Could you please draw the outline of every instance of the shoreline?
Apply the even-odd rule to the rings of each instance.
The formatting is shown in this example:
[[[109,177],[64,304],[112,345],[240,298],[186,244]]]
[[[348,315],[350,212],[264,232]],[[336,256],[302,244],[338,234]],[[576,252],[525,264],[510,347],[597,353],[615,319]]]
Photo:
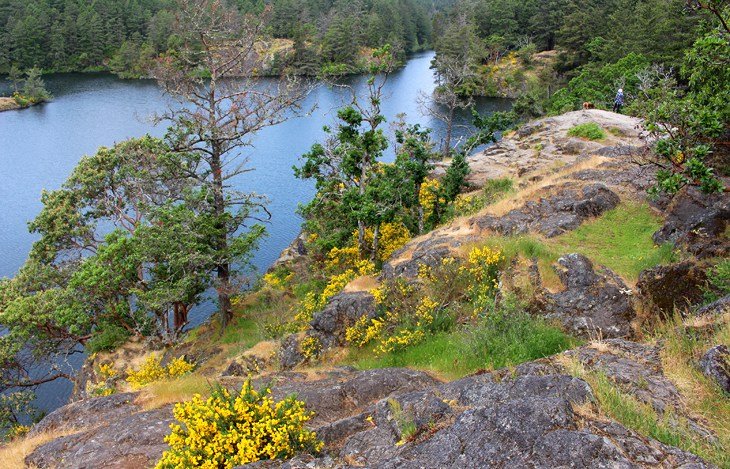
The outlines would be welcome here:
[[[0,97],[0,112],[16,110],[24,108],[18,104],[12,97]]]

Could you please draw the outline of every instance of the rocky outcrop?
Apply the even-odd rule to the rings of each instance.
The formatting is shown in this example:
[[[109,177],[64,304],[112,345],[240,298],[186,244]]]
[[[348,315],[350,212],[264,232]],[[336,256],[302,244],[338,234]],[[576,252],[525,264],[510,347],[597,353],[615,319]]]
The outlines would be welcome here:
[[[282,251],[279,257],[268,270],[269,272],[275,270],[278,266],[287,265],[305,257],[307,254],[305,235],[301,232],[292,242],[289,246]]]
[[[532,231],[550,238],[575,229],[586,219],[598,216],[610,209],[614,208],[620,203],[620,198],[603,184],[592,184],[581,187],[571,183],[567,183],[557,188],[545,188],[545,192],[552,192],[550,196],[526,202],[522,208],[513,210],[503,216],[486,215],[474,219],[472,223],[476,224],[480,230],[488,230],[503,235],[513,235],[526,233]]]
[[[694,314],[698,316],[715,316],[730,312],[730,295],[727,295],[713,302],[703,306],[697,309]]]
[[[315,430],[327,441],[326,456],[300,456],[288,462],[273,461],[250,464],[244,468],[332,468],[355,467],[389,468],[576,467],[711,467],[696,456],[640,435],[616,422],[587,411],[593,404],[593,391],[587,382],[566,374],[558,356],[551,359],[523,364],[512,371],[502,370],[470,376],[450,383],[440,383],[421,378],[421,384],[408,390],[392,391],[395,386],[385,386],[384,398],[372,404],[352,407],[356,413],[320,426]],[[584,346],[572,355],[587,368],[600,370],[621,386],[629,386],[628,380],[642,377],[649,382],[644,389],[657,393],[658,402],[669,403],[678,396],[657,365],[658,349],[620,340],[606,341],[605,352]],[[368,376],[366,389],[377,389],[386,374],[379,372]],[[309,397],[315,406],[325,398],[322,383],[312,383],[319,394]],[[359,388],[362,377],[356,373],[352,379],[340,384],[350,389]],[[335,407],[343,402],[335,396]],[[394,369],[391,373],[402,374],[402,370]]]
[[[157,461],[167,446],[163,439],[170,431],[169,426],[173,420],[171,407],[166,407],[148,411],[144,411],[132,401],[137,395],[130,393],[123,393],[109,396],[83,400],[58,409],[42,420],[33,430],[34,434],[57,430],[71,431],[75,429],[77,432],[54,440],[38,447],[26,458],[26,464],[39,468],[58,468],[71,469],[94,468],[130,468],[149,467]]]
[[[583,110],[536,120],[523,125],[514,135],[509,135],[488,148],[467,158],[471,170],[467,181],[474,187],[482,187],[487,180],[506,177],[532,179],[543,177],[558,164],[573,164],[588,156],[606,156],[623,160],[624,164],[617,166],[616,171],[635,171],[640,166],[629,163],[628,154],[643,145],[639,119],[600,110]],[[606,139],[599,141],[591,141],[567,136],[568,130],[576,125],[593,121],[611,132]],[[444,174],[446,164],[437,164],[436,175]],[[645,166],[641,172],[653,172],[652,168]],[[638,178],[635,182],[644,184],[640,181],[647,178]],[[601,177],[592,181],[606,181]]]
[[[163,439],[170,431],[169,425],[173,422],[171,407],[133,414],[110,422],[102,427],[78,434],[68,436],[55,440],[36,449],[26,460],[27,464],[40,468],[82,469],[87,468],[126,468],[130,469],[151,466],[158,460],[167,446]]]
[[[671,316],[676,308],[681,311],[686,309],[702,300],[703,296],[703,290],[706,285],[707,279],[704,269],[689,261],[666,266],[660,266],[641,272],[637,284],[637,288],[643,300],[647,302],[649,307],[653,307],[665,316]]]
[[[141,409],[134,403],[137,393],[118,393],[107,397],[86,399],[71,403],[56,410],[47,415],[37,424],[32,427],[30,434],[32,436],[54,431],[70,429],[80,429],[94,427],[100,423],[117,420],[122,417]]]
[[[724,234],[730,221],[730,197],[725,193],[712,195],[702,194],[695,188],[690,187],[685,189],[674,197],[666,210],[666,219],[664,225],[653,236],[654,241],[658,244],[670,242],[683,247],[690,252],[701,258],[714,257],[722,257],[730,255],[730,240]]]
[[[696,456],[641,435],[593,410],[594,391],[586,381],[567,374],[565,359],[574,360],[587,370],[600,372],[623,391],[652,406],[660,414],[670,408],[679,415],[691,418],[681,407],[681,396],[662,371],[659,347],[615,339],[509,369],[477,374],[444,384],[423,372],[400,368],[359,371],[349,368],[338,368],[328,372],[301,373],[283,372],[255,379],[255,386],[270,383],[276,400],[294,393],[316,414],[310,424],[326,445],[323,456],[302,455],[289,461],[262,461],[243,468],[366,467],[381,468],[524,467],[711,467]],[[79,411],[89,414],[84,423],[96,418],[97,425],[38,447],[26,460],[37,467],[92,468],[150,467],[165,449],[164,439],[173,416],[169,406],[143,412],[130,400],[134,395],[121,395],[89,400],[82,411],[77,402],[59,410],[59,415],[71,416]],[[693,430],[713,435],[692,419]],[[225,385],[237,388],[243,380],[232,380]],[[49,415],[46,428],[57,418]]]
[[[564,287],[563,291],[554,294],[546,293],[547,298],[542,312],[548,317],[558,319],[566,330],[575,335],[583,337],[604,337],[608,338],[625,337],[632,335],[631,322],[635,316],[630,297],[631,291],[618,276],[605,267],[596,272],[588,258],[579,254],[569,254],[558,259],[558,274]]]
[[[301,334],[290,334],[285,337],[282,340],[279,348],[278,355],[279,362],[281,367],[286,370],[291,369],[304,362],[305,358],[300,348]]]
[[[718,384],[725,393],[730,393],[730,350],[727,345],[718,345],[711,348],[704,354],[699,363],[700,368],[704,374]]]
[[[610,339],[566,352],[565,356],[573,358],[587,370],[599,372],[620,388],[624,392],[631,395],[640,401],[651,405],[657,412],[662,413],[669,408],[675,408],[680,405],[681,399],[679,392],[674,385],[664,374],[660,354],[662,349],[658,346],[638,343],[620,339]]]

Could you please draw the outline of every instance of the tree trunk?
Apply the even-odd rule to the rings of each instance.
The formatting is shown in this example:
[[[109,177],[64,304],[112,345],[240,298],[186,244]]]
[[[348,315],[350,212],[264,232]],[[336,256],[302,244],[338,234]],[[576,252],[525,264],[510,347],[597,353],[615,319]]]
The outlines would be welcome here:
[[[366,228],[364,220],[358,220],[358,247],[360,259],[365,259],[367,248],[365,241],[365,232]],[[367,181],[367,173],[369,166],[369,156],[366,152],[363,156],[363,160],[361,166],[361,174],[359,184],[359,194],[362,198],[365,193]]]
[[[377,259],[379,238],[379,225],[374,226],[373,235],[373,240],[372,247],[371,260],[374,264],[375,263]]]
[[[443,158],[448,158],[451,152],[451,146],[452,132],[454,116],[454,107],[452,106],[449,110],[447,125],[447,133],[445,139],[443,151]]]
[[[418,235],[423,234],[424,228],[424,211],[423,207],[420,202],[420,198],[421,184],[417,184],[415,189],[416,195],[417,212],[418,230]]]

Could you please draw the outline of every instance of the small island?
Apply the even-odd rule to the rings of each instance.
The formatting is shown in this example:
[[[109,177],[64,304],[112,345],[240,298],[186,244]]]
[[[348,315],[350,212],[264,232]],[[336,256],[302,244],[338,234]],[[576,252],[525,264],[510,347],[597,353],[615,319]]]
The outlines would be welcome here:
[[[30,69],[23,73],[18,69],[14,67],[10,72],[8,79],[12,84],[13,90],[12,96],[8,97],[0,97],[0,112],[5,111],[21,109],[46,102],[51,100],[52,96],[48,91],[42,78],[40,69],[36,68]]]

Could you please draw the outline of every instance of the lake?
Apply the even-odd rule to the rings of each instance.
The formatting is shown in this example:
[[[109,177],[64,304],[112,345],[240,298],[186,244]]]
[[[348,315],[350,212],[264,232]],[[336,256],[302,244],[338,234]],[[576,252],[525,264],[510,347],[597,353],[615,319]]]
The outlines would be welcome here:
[[[54,98],[52,102],[25,110],[0,113],[0,247],[0,276],[13,276],[24,262],[35,238],[27,229],[27,224],[41,210],[40,195],[43,189],[58,189],[84,154],[94,154],[99,147],[146,134],[162,136],[166,128],[152,125],[150,116],[165,109],[169,102],[153,80],[126,81],[107,74],[65,74],[45,77],[46,83]],[[347,90],[337,87],[319,86],[308,96],[303,109],[318,106],[311,114],[294,118],[259,133],[254,140],[254,148],[244,150],[254,171],[240,176],[235,182],[236,188],[267,195],[269,201],[268,208],[272,215],[267,235],[254,258],[254,264],[260,272],[265,271],[298,234],[302,220],[295,214],[298,204],[308,201],[314,194],[312,183],[295,179],[292,169],[302,154],[324,137],[323,126],[334,123],[336,111],[351,96]],[[433,52],[413,55],[404,67],[391,75],[386,85],[383,112],[389,122],[394,122],[398,114],[405,113],[407,122],[421,124],[434,130],[434,137],[437,141],[443,136],[443,124],[420,113],[418,99],[420,92],[430,96],[435,86],[430,65]],[[39,389],[38,406],[48,411],[65,403],[71,391],[71,383],[54,382]],[[510,109],[511,101],[502,99],[486,99],[478,102],[478,110],[483,113]],[[214,309],[208,305],[192,310],[190,317],[192,324],[201,324]],[[358,91],[365,90],[365,77],[355,77],[347,80]],[[460,123],[469,123],[469,114],[459,114]],[[0,94],[9,92],[0,88]]]

